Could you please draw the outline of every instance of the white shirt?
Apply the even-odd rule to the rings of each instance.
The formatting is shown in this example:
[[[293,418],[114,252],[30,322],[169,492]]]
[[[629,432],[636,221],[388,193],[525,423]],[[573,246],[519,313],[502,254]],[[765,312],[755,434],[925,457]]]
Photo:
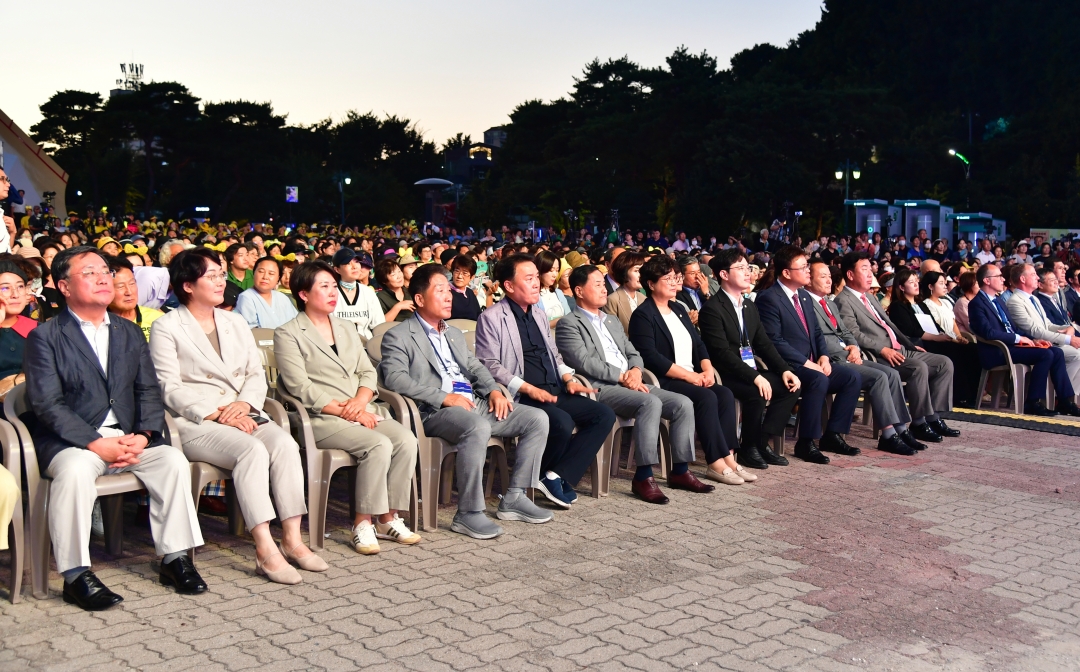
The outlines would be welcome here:
[[[578,305],[578,310],[590,321],[600,340],[607,363],[619,369],[622,374],[628,370],[628,360],[616,344],[613,337],[605,324],[606,313],[591,313]]]
[[[733,295],[722,288],[722,293],[731,301],[738,319],[740,334],[741,334],[745,331],[744,322],[744,317],[742,305],[743,297],[740,295]]]
[[[975,256],[982,266],[995,261],[995,257],[993,253],[985,251],[979,251]]]
[[[416,318],[419,322],[433,347],[436,356],[440,361],[442,365],[438,370],[442,380],[441,390],[448,394],[453,392],[453,385],[455,381],[468,383],[468,379],[463,374],[459,366],[453,356],[452,351],[444,334],[429,324],[417,314]]]
[[[372,337],[372,328],[385,322],[384,314],[374,289],[357,281],[357,291],[355,300],[351,305],[339,286],[338,291],[338,300],[333,315],[354,323],[359,334],[365,341]]]
[[[91,348],[95,353],[103,371],[108,377],[109,328],[110,324],[110,317],[108,312],[105,313],[103,322],[100,326],[96,326],[91,322],[83,319],[69,309],[70,314],[79,322],[81,331],[86,338]],[[99,428],[118,425],[118,420],[110,405],[109,411]]]
[[[695,371],[693,363],[693,340],[676,313],[672,311],[662,317],[673,339],[675,364],[691,372]]]

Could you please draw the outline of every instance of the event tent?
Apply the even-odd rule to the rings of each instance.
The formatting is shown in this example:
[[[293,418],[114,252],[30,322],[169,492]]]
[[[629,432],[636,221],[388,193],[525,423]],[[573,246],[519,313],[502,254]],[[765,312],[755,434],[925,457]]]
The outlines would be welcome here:
[[[67,215],[65,196],[66,188],[69,176],[51,157],[0,109],[0,143],[2,166],[12,184],[12,188],[25,191],[24,201],[28,208],[41,203],[45,192],[55,192],[53,203],[55,213],[62,221]]]

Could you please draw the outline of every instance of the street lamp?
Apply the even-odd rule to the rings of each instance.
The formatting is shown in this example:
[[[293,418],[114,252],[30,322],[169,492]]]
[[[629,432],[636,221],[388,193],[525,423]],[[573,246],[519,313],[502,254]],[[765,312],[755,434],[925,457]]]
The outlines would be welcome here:
[[[348,185],[351,184],[351,178],[347,176],[343,176],[339,175],[337,180],[340,194],[341,196],[341,226],[344,227],[345,223],[345,213],[344,190],[344,185]]]
[[[857,180],[861,177],[861,170],[857,164],[845,159],[845,162],[838,167],[834,174],[837,180],[844,179],[845,187],[844,222],[843,234],[847,234],[848,212],[847,200],[849,200],[849,176]]]
[[[965,179],[970,180],[970,169],[971,165],[969,160],[963,155],[959,153],[953,149],[949,149],[948,152],[951,156],[954,156],[963,162],[965,166]]]

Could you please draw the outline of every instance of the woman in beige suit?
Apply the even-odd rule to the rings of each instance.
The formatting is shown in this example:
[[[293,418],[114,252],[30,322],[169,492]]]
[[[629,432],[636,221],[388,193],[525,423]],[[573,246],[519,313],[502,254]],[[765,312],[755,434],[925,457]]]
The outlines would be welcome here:
[[[645,300],[639,276],[639,271],[646,258],[645,254],[635,251],[628,251],[619,255],[611,264],[610,275],[620,285],[609,297],[604,311],[620,319],[624,332],[628,332],[629,321],[635,309]]]
[[[157,319],[151,328],[150,348],[166,406],[175,417],[184,452],[190,460],[206,462],[231,470],[239,504],[256,546],[256,571],[277,583],[297,584],[302,578],[288,560],[309,571],[325,571],[329,566],[303,544],[300,532],[301,516],[306,513],[302,468],[298,446],[288,433],[261,414],[268,389],[253,334],[241,315],[214,308],[222,301],[225,288],[225,271],[214,251],[197,248],[179,253],[169,264],[172,285],[182,307]],[[269,520],[280,518],[284,537],[278,548],[269,530]],[[272,485],[274,502],[269,498]]]
[[[358,460],[355,497],[356,505],[352,542],[356,551],[366,555],[380,552],[378,538],[414,545],[421,537],[410,531],[396,511],[409,508],[412,482],[418,451],[418,441],[410,431],[394,420],[383,416],[372,402],[377,394],[377,374],[366,353],[357,331],[349,322],[333,316],[338,298],[337,281],[332,268],[321,260],[298,265],[291,276],[291,289],[301,312],[297,318],[275,329],[274,347],[278,368],[278,386],[301,402],[311,414],[312,431],[318,447],[345,450]]]

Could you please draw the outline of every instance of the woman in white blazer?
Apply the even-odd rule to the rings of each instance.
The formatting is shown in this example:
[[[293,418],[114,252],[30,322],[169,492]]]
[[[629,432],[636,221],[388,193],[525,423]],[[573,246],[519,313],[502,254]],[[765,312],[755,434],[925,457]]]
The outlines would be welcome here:
[[[268,389],[254,338],[243,317],[214,307],[222,303],[226,273],[215,253],[202,247],[180,252],[169,264],[172,287],[182,306],[156,320],[151,330],[150,347],[166,407],[175,416],[183,449],[189,460],[206,462],[231,470],[239,504],[256,546],[256,571],[277,583],[297,584],[302,578],[289,563],[289,559],[308,571],[326,571],[328,565],[303,543],[300,532],[301,516],[306,513],[302,467],[298,445],[287,432],[266,418],[261,411]],[[269,520],[280,518],[284,535],[279,548],[269,530]]]
[[[298,265],[291,277],[291,288],[301,311],[298,317],[275,330],[274,343],[279,389],[297,398],[309,411],[314,438],[318,447],[345,450],[358,461],[355,490],[356,512],[353,522],[352,544],[358,553],[368,555],[380,552],[378,538],[413,545],[422,539],[410,530],[396,512],[409,507],[419,443],[411,431],[393,419],[384,416],[372,402],[377,395],[377,374],[367,355],[361,338],[350,322],[334,316],[335,305],[340,298],[333,269],[321,260]]]

